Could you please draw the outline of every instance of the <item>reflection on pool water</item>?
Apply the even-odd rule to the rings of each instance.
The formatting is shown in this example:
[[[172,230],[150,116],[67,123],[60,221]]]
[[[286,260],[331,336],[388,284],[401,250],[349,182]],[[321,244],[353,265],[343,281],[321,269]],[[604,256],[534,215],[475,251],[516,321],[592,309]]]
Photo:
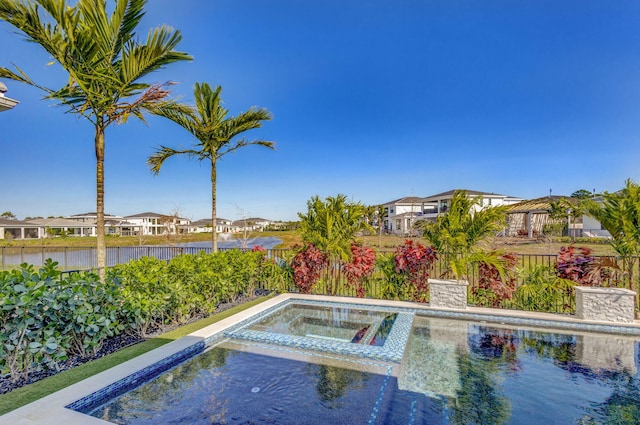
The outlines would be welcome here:
[[[139,424],[177,423],[212,424],[394,424],[640,424],[639,342],[637,337],[585,333],[569,334],[536,329],[517,329],[512,326],[420,316],[416,315],[401,363],[342,356],[329,353],[258,342],[226,339],[203,353],[130,392],[93,409],[91,415],[116,423]]]

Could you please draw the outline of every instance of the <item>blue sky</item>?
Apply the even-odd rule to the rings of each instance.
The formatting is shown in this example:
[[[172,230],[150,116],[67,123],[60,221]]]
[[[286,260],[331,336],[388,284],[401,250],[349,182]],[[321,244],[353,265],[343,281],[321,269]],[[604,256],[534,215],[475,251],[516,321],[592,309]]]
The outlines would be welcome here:
[[[251,146],[223,158],[218,167],[218,215],[235,220],[244,216],[294,220],[312,195],[331,196],[341,193],[366,204],[377,204],[405,196],[429,196],[455,187],[532,198],[553,194],[569,194],[578,189],[615,191],[629,178],[640,181],[640,1],[451,0],[341,1],[259,0],[151,0],[139,32],[140,38],[158,24],[169,24],[184,34],[179,49],[194,55],[195,61],[172,65],[148,78],[147,82],[177,81],[172,94],[190,103],[195,81],[222,86],[225,105],[233,115],[254,105],[270,109],[275,119],[246,136],[275,141],[276,151]],[[0,177],[3,183],[0,209],[19,216],[55,216],[95,211],[95,163],[92,125],[45,101],[37,90],[7,80],[8,96],[21,101],[15,109],[0,114]],[[151,175],[145,161],[159,144],[185,148],[194,143],[187,132],[172,123],[152,116],[145,125],[133,120],[107,131],[105,212],[125,216],[147,211],[179,214],[194,219],[210,217],[209,164],[176,157],[167,161],[158,176]],[[42,49],[20,39],[7,24],[0,22],[0,65],[17,64],[35,80],[56,88],[64,84],[65,76]]]

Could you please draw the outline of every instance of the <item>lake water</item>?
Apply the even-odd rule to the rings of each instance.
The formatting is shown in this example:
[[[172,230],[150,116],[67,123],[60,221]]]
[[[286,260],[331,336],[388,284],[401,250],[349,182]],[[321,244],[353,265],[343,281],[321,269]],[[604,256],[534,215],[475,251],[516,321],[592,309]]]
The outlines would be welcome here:
[[[96,248],[78,247],[0,247],[0,269],[8,269],[24,263],[32,264],[37,267],[43,265],[46,259],[50,258],[58,263],[60,268],[70,270],[96,268]],[[211,250],[212,242],[190,242],[167,246],[155,245],[143,246],[107,247],[107,266],[113,266],[146,256],[167,260],[184,253],[195,253],[200,250]],[[218,242],[218,249],[231,249],[235,248],[250,249],[256,246],[261,246],[266,249],[270,249],[280,244],[281,240],[275,237],[259,237],[247,239],[235,239]]]

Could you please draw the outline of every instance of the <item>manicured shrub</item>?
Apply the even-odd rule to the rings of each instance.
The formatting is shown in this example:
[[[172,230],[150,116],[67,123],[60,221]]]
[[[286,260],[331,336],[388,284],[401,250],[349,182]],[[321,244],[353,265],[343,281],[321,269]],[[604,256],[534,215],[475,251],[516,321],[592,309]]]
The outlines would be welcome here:
[[[233,302],[243,294],[253,293],[261,278],[261,266],[264,261],[264,251],[244,252],[236,249],[214,253],[203,253],[178,255],[168,262],[147,257],[114,267],[110,272],[109,277],[120,282],[125,302],[125,310],[130,314],[135,325],[135,332],[141,336],[145,336],[150,332],[185,323],[195,318],[206,316],[214,312],[220,303]]]
[[[96,355],[107,339],[119,334],[129,327],[128,319],[121,308],[124,304],[118,283],[113,281],[100,282],[98,275],[91,273],[72,273],[65,279],[61,279],[57,292],[57,302],[64,307],[59,310],[58,325],[67,324],[62,330],[64,343],[70,353],[84,357]]]
[[[142,258],[118,265],[110,269],[107,275],[107,280],[110,280],[121,286],[121,293],[124,301],[123,314],[127,316],[129,322],[132,326],[128,331],[143,337],[163,324],[170,310],[169,306],[172,302],[174,285],[170,283],[168,276],[168,266],[166,262],[152,257],[142,257]]]
[[[75,273],[62,275],[55,262],[48,259],[40,270],[35,271],[33,266],[22,264],[19,268],[9,272],[0,272],[0,348],[0,370],[4,373],[9,373],[12,380],[16,381],[26,377],[32,372],[48,368],[54,369],[71,354],[84,357],[95,354],[102,346],[106,339],[125,330],[128,325],[120,313],[120,307],[124,304],[116,284],[101,284],[97,275],[90,273]]]

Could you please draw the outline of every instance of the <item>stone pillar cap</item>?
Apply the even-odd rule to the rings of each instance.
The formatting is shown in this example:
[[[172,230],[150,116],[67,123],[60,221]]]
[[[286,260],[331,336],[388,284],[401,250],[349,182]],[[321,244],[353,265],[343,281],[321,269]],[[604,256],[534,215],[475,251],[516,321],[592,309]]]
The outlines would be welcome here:
[[[577,291],[606,294],[629,295],[636,295],[635,291],[623,288],[611,287],[603,287],[581,286],[574,286]]]

